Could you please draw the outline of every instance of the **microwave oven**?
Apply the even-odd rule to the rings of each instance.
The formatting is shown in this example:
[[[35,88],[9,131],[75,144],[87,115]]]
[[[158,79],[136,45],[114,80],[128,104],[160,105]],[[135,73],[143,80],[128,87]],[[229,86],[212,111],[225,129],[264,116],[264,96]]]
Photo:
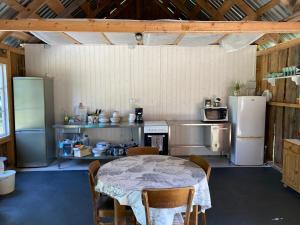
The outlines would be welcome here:
[[[206,122],[215,122],[224,121],[228,121],[228,108],[226,107],[206,107],[202,109],[202,120]]]

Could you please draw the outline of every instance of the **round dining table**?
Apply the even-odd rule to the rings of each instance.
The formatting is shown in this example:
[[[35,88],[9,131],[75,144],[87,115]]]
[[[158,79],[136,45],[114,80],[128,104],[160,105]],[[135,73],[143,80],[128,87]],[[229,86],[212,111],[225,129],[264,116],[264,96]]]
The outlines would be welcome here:
[[[176,157],[161,155],[139,155],[137,156],[124,157],[107,163],[101,166],[97,174],[97,184],[94,190],[108,195],[115,199],[115,225],[125,225],[124,218],[125,205],[131,207],[138,222],[142,225],[146,225],[145,209],[142,203],[142,199],[141,194],[143,189],[148,188],[153,188],[157,189],[164,188],[171,188],[188,187],[193,186],[195,189],[195,194],[193,200],[193,210],[191,220],[191,224],[197,224],[198,206],[201,206],[201,211],[211,208],[211,202],[209,188],[204,170],[192,162],[188,160]],[[153,225],[163,225],[182,224],[181,212],[185,212],[185,207],[165,209],[158,209],[150,208],[151,221]]]

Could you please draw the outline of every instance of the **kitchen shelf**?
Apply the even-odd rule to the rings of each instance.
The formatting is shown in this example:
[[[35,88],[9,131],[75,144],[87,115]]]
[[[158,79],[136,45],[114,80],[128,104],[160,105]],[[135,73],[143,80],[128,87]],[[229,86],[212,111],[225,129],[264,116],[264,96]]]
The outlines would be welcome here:
[[[300,104],[289,103],[279,102],[269,102],[268,104],[272,106],[284,107],[293,108],[300,108]]]
[[[262,80],[267,80],[269,84],[270,83],[273,86],[275,86],[277,78],[278,79],[284,79],[291,78],[291,80],[295,82],[296,85],[300,85],[300,75],[295,75],[291,76],[287,76],[277,77],[269,78],[265,78]]]
[[[56,138],[56,154],[58,162],[58,167],[59,169],[63,160],[83,159],[98,160],[102,159],[103,160],[111,160],[119,158],[124,156],[113,156],[107,155],[95,156],[92,154],[87,156],[81,157],[68,156],[61,154],[61,148],[59,148],[59,141],[63,140],[65,134],[81,134],[83,129],[98,129],[115,128],[113,129],[120,128],[124,128],[137,129],[138,131],[138,145],[141,146],[142,144],[142,129],[144,125],[143,123],[137,123],[122,122],[118,123],[97,123],[93,124],[85,123],[62,123],[53,125],[54,130],[55,128]]]
[[[63,155],[61,154],[60,153],[59,158],[64,159],[70,159],[87,160],[98,160],[96,159],[101,160],[101,159],[106,160],[111,160],[120,158],[125,156],[119,156],[105,155],[95,156],[92,154],[86,156],[80,157],[75,157],[71,155],[67,156],[69,155]]]

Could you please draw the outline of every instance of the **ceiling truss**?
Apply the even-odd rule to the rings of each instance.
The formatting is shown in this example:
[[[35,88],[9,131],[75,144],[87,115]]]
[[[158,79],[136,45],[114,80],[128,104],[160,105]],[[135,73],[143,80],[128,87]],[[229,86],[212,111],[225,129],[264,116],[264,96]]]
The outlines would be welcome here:
[[[17,14],[14,19],[34,18],[38,19],[46,17],[40,16],[38,12],[44,7],[50,8],[54,13],[56,18],[73,18],[72,13],[76,10],[80,10],[84,13],[86,18],[99,18],[114,19],[126,8],[134,6],[136,9],[136,19],[140,19],[142,17],[142,13],[141,9],[143,1],[139,0],[73,0],[69,5],[64,6],[61,0],[32,0],[29,4],[24,6],[16,0],[0,0],[18,13]],[[237,6],[246,16],[240,20],[259,20],[262,15],[275,6],[286,1],[280,0],[271,0],[256,10],[252,8],[243,0],[224,0],[223,4],[219,7],[212,6],[211,1],[205,0],[152,0],[172,19],[195,20],[202,20],[201,14],[208,16],[207,20],[216,21],[222,21],[227,20],[226,15],[232,8]],[[28,34],[24,33],[16,36],[16,32],[8,31],[0,33],[0,43],[8,37],[12,37],[17,38],[25,42],[34,42],[38,40]],[[280,42],[279,34],[272,35],[268,34],[257,40],[258,44],[264,43],[270,40],[275,41],[276,43]],[[64,33],[63,35],[70,40],[73,38]],[[81,44],[75,40],[72,41],[76,44]]]

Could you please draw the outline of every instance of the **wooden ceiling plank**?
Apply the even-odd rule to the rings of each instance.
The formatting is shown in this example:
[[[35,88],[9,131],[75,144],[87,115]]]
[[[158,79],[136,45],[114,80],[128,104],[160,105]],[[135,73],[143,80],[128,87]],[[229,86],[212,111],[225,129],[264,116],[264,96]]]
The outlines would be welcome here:
[[[14,9],[15,11],[20,12],[26,9],[24,8],[26,7],[24,7],[15,0],[2,0],[0,1],[6,4],[10,7]]]
[[[271,53],[275,51],[277,51],[289,48],[300,45],[300,38],[296,38],[298,39],[295,39],[278,44],[276,46],[268,48],[263,50],[257,51],[257,56],[266,55]]]
[[[54,20],[48,19],[22,19],[18,20],[0,20],[0,31],[43,31],[66,32],[135,32],[156,32],[163,33],[161,32],[191,33],[189,32],[198,33],[224,33],[251,32],[278,33],[300,33],[300,23],[296,22],[277,22],[255,21],[203,21],[205,22],[197,21],[154,21],[132,20],[96,20],[92,19],[86,20],[80,20],[72,19],[74,20],[58,19]]]

